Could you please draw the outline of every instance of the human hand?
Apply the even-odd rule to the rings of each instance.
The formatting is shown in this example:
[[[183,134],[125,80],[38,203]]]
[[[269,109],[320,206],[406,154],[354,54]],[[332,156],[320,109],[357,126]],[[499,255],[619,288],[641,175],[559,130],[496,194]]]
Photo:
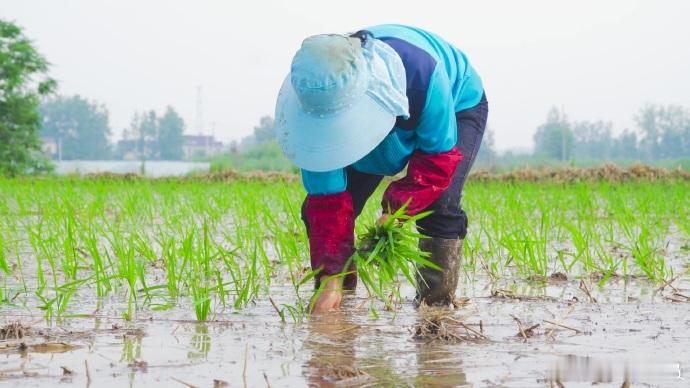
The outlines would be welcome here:
[[[313,303],[312,314],[318,315],[335,310],[339,309],[342,299],[342,278],[331,278],[322,289],[318,290],[315,294],[316,301]],[[327,277],[320,278],[324,281]]]
[[[377,226],[381,226],[389,220],[391,216],[389,214],[385,213],[383,213],[378,219],[376,222],[376,223]]]

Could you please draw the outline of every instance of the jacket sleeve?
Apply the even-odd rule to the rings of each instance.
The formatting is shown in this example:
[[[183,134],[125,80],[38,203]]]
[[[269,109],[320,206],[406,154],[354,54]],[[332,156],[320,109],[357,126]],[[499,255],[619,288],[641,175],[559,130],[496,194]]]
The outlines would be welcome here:
[[[464,156],[454,147],[449,151],[444,153],[432,154],[416,151],[410,159],[406,176],[399,180],[392,182],[384,193],[382,205],[384,212],[394,212],[410,200],[405,213],[412,215],[419,213],[431,205],[449,186],[454,172]]]
[[[349,192],[321,195],[308,195],[305,204],[305,216],[309,232],[310,253],[312,269],[321,269],[320,275],[331,275],[339,273],[343,270],[347,261],[354,252],[354,215],[352,198]]]
[[[408,163],[407,173],[405,177],[391,183],[385,192],[382,203],[384,212],[397,210],[409,200],[409,204],[406,212],[411,215],[416,214],[430,206],[449,186],[454,173],[463,156],[456,147],[457,139],[457,123],[455,115],[455,106],[448,77],[441,67],[437,67],[431,77],[424,107],[415,133],[417,137],[418,148],[412,155]]]
[[[354,214],[352,196],[346,191],[347,183],[347,176],[344,169],[323,172],[301,171],[303,184],[308,194],[304,206],[303,216],[308,229],[311,261],[312,269],[316,270],[321,269],[321,275],[333,275],[341,272],[346,262],[354,251]]]

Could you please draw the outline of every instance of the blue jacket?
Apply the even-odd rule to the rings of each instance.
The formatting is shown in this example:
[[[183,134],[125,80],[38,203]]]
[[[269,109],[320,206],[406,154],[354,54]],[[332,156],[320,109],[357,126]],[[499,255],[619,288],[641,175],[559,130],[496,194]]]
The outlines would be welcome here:
[[[417,28],[400,25],[381,25],[365,29],[374,37],[391,46],[400,56],[406,71],[410,118],[406,120],[399,116],[390,133],[374,150],[352,165],[357,171],[379,175],[394,175],[403,170],[413,153],[418,150],[428,154],[437,154],[447,152],[457,144],[457,130],[455,113],[474,106],[479,103],[483,93],[483,85],[481,79],[470,64],[465,54],[438,36]],[[324,172],[315,172],[302,170],[302,181],[309,195],[322,195],[339,193],[345,191],[347,184],[345,168]]]

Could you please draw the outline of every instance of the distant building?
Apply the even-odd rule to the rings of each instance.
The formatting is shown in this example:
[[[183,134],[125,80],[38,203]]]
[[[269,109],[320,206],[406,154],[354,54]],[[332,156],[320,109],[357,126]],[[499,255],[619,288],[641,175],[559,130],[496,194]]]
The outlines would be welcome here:
[[[200,135],[184,135],[183,151],[185,160],[208,157],[220,154],[224,151],[224,146],[222,142],[216,140],[214,136]]]

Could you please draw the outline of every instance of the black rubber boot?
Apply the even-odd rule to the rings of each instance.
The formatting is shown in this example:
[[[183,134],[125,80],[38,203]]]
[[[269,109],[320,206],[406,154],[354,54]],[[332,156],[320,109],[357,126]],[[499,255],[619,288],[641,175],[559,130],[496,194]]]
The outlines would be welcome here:
[[[417,295],[415,301],[419,304],[433,305],[437,306],[441,305],[446,306],[452,304],[454,300],[458,282],[459,272],[462,256],[462,251],[463,239],[424,238],[419,240],[419,248],[422,251],[431,253],[428,259],[440,267],[441,271],[430,268],[420,268],[417,277]]]

